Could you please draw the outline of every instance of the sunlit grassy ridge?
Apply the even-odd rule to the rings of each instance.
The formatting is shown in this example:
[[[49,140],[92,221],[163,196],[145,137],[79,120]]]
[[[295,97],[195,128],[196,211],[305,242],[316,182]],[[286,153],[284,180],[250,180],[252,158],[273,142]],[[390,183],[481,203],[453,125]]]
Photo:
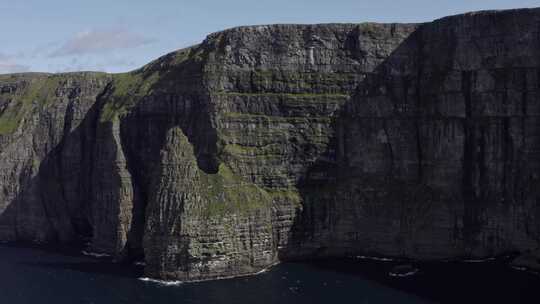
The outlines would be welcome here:
[[[24,118],[27,114],[40,107],[45,107],[51,105],[57,100],[62,97],[60,93],[62,88],[68,87],[74,83],[81,83],[90,79],[103,80],[108,77],[106,73],[84,72],[79,73],[67,73],[57,74],[35,73],[4,75],[0,75],[0,87],[5,86],[9,86],[14,89],[0,94],[0,104],[3,104],[3,108],[0,113],[0,134],[4,135],[12,133],[19,128]]]

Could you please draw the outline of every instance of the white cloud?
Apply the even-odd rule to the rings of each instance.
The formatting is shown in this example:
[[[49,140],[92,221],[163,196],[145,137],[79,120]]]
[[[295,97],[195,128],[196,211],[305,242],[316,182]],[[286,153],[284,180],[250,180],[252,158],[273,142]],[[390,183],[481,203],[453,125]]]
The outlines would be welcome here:
[[[91,71],[114,72],[120,72],[132,69],[138,66],[134,61],[121,57],[110,54],[104,54],[97,57],[94,55],[86,55],[74,57],[68,60],[66,58],[62,58],[62,60],[55,62],[49,62],[47,70],[57,73],[81,71]]]
[[[99,53],[106,52],[118,49],[125,49],[134,48],[152,43],[155,39],[145,37],[137,33],[121,28],[110,28],[108,29],[95,29],[78,33],[69,39],[59,48],[50,54],[50,57],[55,57],[93,53]]]

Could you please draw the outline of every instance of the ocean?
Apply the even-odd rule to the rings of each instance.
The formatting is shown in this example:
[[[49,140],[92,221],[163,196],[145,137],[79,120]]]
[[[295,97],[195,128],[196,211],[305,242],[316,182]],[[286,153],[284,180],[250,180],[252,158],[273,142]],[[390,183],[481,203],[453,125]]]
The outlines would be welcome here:
[[[259,304],[274,303],[330,303],[334,304],[341,303],[540,303],[540,275],[513,269],[504,262],[499,260],[459,262],[413,263],[415,271],[404,277],[390,275],[402,261],[380,260],[363,257],[339,260],[296,263],[283,263],[255,276],[196,283],[165,283],[144,278],[141,266],[118,264],[105,259],[98,259],[82,255],[79,251],[54,249],[41,247],[3,244],[0,248],[0,304],[39,303],[71,304],[75,303],[100,304],[115,303],[255,303]]]

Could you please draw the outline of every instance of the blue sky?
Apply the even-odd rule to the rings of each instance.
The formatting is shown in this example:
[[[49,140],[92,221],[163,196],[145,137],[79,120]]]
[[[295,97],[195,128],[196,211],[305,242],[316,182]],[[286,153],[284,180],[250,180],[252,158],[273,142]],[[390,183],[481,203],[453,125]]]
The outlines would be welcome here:
[[[249,0],[189,0],[0,0],[0,73],[33,71],[56,72],[83,70],[118,72],[133,70],[168,52],[200,42],[210,33],[239,25],[282,23],[314,23],[347,22],[357,23],[366,21],[389,22],[418,22],[429,21],[448,15],[483,9],[497,9],[540,6],[540,1],[514,0],[410,0],[406,1],[392,0]]]

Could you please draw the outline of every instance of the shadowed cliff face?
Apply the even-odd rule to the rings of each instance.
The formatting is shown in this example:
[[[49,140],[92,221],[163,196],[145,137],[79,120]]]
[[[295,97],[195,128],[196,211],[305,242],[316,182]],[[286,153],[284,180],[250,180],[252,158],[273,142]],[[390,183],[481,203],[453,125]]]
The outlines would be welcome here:
[[[422,258],[441,258],[451,256],[488,256],[516,250],[525,251],[538,246],[539,224],[538,193],[535,186],[537,171],[536,148],[538,141],[529,135],[536,132],[537,114],[538,60],[536,56],[539,44],[537,22],[539,16],[532,11],[513,11],[497,13],[480,13],[446,18],[421,26],[403,42],[357,86],[355,94],[343,107],[336,121],[336,150],[332,154],[337,164],[330,171],[324,158],[311,168],[310,175],[322,177],[308,180],[300,187],[304,198],[304,211],[300,214],[291,253],[326,255],[353,254],[361,252]]]
[[[132,73],[109,75],[96,73],[0,75],[0,239],[51,242],[89,241],[90,249],[130,260],[145,257],[147,275],[166,279],[201,280],[254,273],[284,259],[375,254],[417,258],[484,257],[511,251],[532,251],[540,246],[540,212],[538,182],[540,170],[540,141],[537,135],[540,34],[540,9],[475,13],[445,18],[426,24],[374,24],[282,25],[242,27],[212,34],[202,44],[167,55]]]

